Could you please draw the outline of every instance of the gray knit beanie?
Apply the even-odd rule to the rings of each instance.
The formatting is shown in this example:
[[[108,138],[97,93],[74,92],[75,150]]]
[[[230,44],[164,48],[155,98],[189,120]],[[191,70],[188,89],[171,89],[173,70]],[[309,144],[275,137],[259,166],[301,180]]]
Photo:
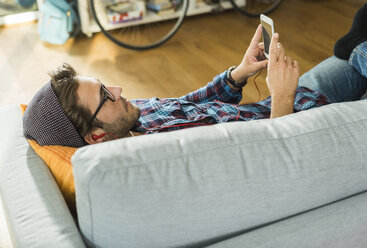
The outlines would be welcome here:
[[[86,145],[86,144],[66,115],[56,95],[51,86],[51,82],[49,82],[38,91],[29,104],[23,116],[23,120],[24,136],[28,139],[34,140],[41,145],[57,145],[73,147],[81,147]]]

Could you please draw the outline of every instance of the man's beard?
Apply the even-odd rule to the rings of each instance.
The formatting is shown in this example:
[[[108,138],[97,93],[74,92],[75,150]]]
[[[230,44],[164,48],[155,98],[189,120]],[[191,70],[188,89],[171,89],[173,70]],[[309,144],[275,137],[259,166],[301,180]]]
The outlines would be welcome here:
[[[112,123],[103,123],[102,127],[105,132],[109,133],[114,135],[112,136],[104,136],[109,140],[113,140],[115,135],[116,138],[123,138],[128,135],[130,131],[140,116],[140,111],[139,109],[135,110],[137,111],[135,115],[131,116],[132,115],[128,115],[127,118],[120,117]]]

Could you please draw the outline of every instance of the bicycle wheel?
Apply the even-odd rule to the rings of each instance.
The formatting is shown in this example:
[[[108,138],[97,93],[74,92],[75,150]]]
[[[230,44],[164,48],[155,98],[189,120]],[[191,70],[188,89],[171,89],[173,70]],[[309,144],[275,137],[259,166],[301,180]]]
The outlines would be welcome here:
[[[189,0],[132,0],[128,1],[112,0],[90,0],[91,11],[94,18],[102,33],[117,45],[130,49],[139,50],[143,50],[153,48],[162,44],[171,38],[179,29],[186,15]]]
[[[252,17],[259,17],[261,13],[262,14],[267,14],[269,13],[278,7],[283,0],[230,0],[231,3],[234,8],[244,15]]]

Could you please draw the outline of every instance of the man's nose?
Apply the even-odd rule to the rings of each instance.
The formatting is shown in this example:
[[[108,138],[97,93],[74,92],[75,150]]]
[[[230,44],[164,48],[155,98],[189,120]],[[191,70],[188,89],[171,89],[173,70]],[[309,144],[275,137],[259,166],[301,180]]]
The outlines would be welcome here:
[[[107,87],[110,92],[112,93],[115,98],[115,99],[119,99],[121,95],[122,89],[121,87],[117,86],[110,86],[112,87]]]

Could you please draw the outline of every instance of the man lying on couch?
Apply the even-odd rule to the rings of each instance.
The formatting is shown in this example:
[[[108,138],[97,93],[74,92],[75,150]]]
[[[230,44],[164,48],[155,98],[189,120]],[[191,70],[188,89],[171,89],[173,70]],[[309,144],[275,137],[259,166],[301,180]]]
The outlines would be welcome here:
[[[260,41],[262,29],[259,25],[240,65],[229,69],[215,77],[213,81],[200,89],[179,98],[160,99],[156,98],[129,101],[121,95],[122,89],[118,87],[106,87],[97,79],[88,77],[78,76],[70,65],[64,64],[51,74],[51,81],[41,88],[30,103],[23,117],[24,133],[26,138],[35,140],[41,145],[59,145],[77,147],[130,136],[169,131],[198,126],[211,125],[218,123],[280,117],[298,111],[305,110],[336,102],[359,100],[367,88],[367,60],[365,55],[367,51],[367,3],[357,12],[350,32],[337,42],[334,49],[336,55],[327,59],[299,78],[299,63],[286,55],[283,47],[278,41],[280,36],[276,33],[272,38],[270,47],[269,60],[265,59],[263,45]],[[242,89],[247,79],[267,66],[267,84],[271,97],[257,103],[238,105],[242,98]]]

